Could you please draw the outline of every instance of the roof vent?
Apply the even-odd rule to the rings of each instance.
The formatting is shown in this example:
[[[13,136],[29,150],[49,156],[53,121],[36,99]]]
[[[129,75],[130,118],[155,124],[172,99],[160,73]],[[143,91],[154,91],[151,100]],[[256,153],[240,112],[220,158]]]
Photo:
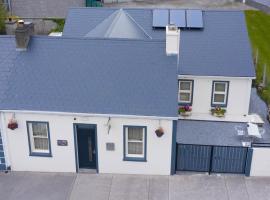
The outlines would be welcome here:
[[[166,54],[169,55],[179,55],[180,37],[180,29],[179,29],[174,25],[169,25],[167,26],[166,27]]]
[[[23,20],[19,20],[17,23],[17,27],[15,31],[16,45],[16,50],[21,51],[26,51],[28,46],[28,44],[30,40],[30,36],[33,35],[34,31],[34,27],[33,23],[29,22],[24,22]]]

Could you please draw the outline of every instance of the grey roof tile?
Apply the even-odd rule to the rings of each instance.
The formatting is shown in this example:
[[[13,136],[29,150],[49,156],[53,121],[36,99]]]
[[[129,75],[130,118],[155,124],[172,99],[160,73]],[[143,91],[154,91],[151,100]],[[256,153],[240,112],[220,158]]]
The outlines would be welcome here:
[[[177,117],[177,70],[175,58],[166,56],[164,43],[160,41],[146,41],[115,39],[82,39],[62,38],[40,37],[34,36],[31,40],[29,48],[26,52],[15,52],[14,37],[0,37],[0,45],[5,47],[12,57],[6,57],[8,53],[0,51],[0,58],[7,58],[0,61],[0,69],[5,70],[6,66],[4,64],[6,59],[11,61],[10,70],[8,73],[8,80],[1,84],[0,91],[5,93],[0,99],[0,109],[4,109],[69,112],[84,113],[112,114]]]
[[[203,11],[204,28],[200,30],[188,29],[184,29],[181,31],[180,42],[180,62],[178,74],[183,75],[210,76],[248,77],[255,77],[255,71],[253,66],[252,55],[246,27],[245,17],[243,11]],[[75,8],[70,10],[66,22],[63,35],[71,37],[82,37],[90,31],[110,15],[118,9],[115,8]],[[164,29],[152,29],[152,9],[136,9],[128,8],[123,10],[130,15],[143,29],[151,38],[156,39],[165,40],[165,33]]]

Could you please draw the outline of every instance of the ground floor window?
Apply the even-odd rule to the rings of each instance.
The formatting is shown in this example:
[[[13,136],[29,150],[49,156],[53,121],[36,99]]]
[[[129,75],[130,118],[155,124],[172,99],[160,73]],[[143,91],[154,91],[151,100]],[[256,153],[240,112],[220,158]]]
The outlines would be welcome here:
[[[51,156],[51,147],[50,142],[49,127],[49,123],[47,122],[38,122],[34,121],[36,122],[27,122],[28,138],[29,142],[29,146],[30,156]]]
[[[124,126],[124,160],[131,161],[146,161],[146,127],[144,126]]]

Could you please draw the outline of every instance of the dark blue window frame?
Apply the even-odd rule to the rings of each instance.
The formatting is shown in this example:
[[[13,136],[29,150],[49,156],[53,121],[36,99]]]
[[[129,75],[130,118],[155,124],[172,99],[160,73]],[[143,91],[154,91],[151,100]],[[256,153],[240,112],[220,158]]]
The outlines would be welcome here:
[[[194,85],[194,80],[188,79],[179,79],[178,82],[178,105],[181,106],[186,106],[184,105],[192,106],[193,102]],[[192,85],[191,90],[192,88],[191,95],[191,101],[189,102],[180,102],[180,95],[179,97],[180,93],[180,82],[183,81],[191,82]]]
[[[218,106],[226,108],[227,107],[229,92],[229,86],[230,82],[228,81],[220,81],[214,80],[216,81],[212,81],[212,88],[211,103],[211,107],[215,107]],[[214,88],[215,83],[227,83],[227,87],[226,96],[225,103],[222,104],[218,104],[213,102]]]
[[[28,135],[29,152],[29,156],[46,157],[52,157],[51,149],[50,132],[49,124],[48,122],[40,121],[27,121],[26,123]],[[48,153],[38,152],[33,152],[32,150],[30,137],[33,137],[30,132],[29,127],[30,124],[34,124],[35,123],[39,123],[46,124],[48,132],[48,137],[49,151]]]
[[[147,153],[147,127],[145,126],[138,126],[128,125],[124,125],[123,128],[123,145],[124,149],[123,154],[123,161],[128,161],[143,162],[147,162],[147,155],[146,157]],[[126,135],[126,128],[143,128],[144,130],[144,157],[130,157],[126,156],[126,138],[127,140]]]

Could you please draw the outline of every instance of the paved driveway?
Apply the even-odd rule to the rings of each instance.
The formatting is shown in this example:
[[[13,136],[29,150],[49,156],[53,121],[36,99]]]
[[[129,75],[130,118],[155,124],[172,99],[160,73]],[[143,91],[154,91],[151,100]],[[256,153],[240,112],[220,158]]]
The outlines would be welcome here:
[[[0,199],[9,200],[29,200],[33,199],[38,200],[60,200],[64,199],[81,200],[156,200],[231,200],[270,200],[270,178],[260,178],[246,177],[238,175],[217,175],[195,174],[183,174],[172,176],[151,176],[129,175],[91,174],[71,174],[49,173],[13,173],[8,174],[0,173]]]

